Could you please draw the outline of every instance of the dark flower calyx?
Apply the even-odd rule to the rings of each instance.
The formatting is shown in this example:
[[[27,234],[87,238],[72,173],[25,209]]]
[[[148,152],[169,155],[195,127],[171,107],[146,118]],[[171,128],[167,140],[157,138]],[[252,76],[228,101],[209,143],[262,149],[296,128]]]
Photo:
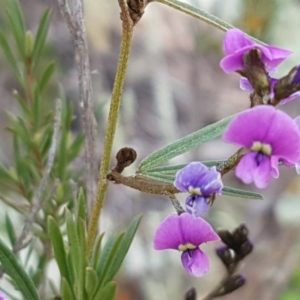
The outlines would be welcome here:
[[[225,288],[226,293],[230,293],[244,285],[246,281],[245,277],[241,275],[232,275],[224,285],[224,290]]]
[[[269,95],[271,91],[271,88],[268,74],[265,68],[265,66],[261,59],[261,50],[254,48],[245,53],[243,58],[244,66],[243,70],[239,70],[238,73],[247,78],[255,91],[259,96],[264,97]]]
[[[246,241],[247,241],[249,232],[245,224],[241,224],[239,227],[234,230],[232,234],[234,239],[236,243],[242,243]]]

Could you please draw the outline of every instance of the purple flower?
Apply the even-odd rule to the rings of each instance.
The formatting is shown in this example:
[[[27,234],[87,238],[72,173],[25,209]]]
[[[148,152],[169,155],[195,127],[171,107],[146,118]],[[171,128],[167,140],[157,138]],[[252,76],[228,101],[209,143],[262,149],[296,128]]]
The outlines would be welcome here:
[[[184,213],[179,216],[175,215],[169,216],[161,223],[154,236],[154,249],[159,250],[172,249],[182,251],[181,261],[184,267],[189,274],[193,276],[200,277],[204,275],[209,269],[209,261],[207,255],[198,248],[203,243],[214,241],[219,241],[220,239],[211,226],[211,225],[201,218],[194,218],[190,213]]]
[[[268,105],[260,105],[241,113],[233,119],[226,130],[223,135],[223,139],[228,142],[234,143],[238,146],[248,148],[249,152],[243,156],[236,169],[236,176],[241,179],[244,183],[248,184],[254,182],[258,188],[264,188],[268,185],[271,175],[276,178],[279,178],[278,164],[280,159],[287,166],[295,165],[300,159],[300,132],[295,123],[287,114]]]
[[[191,194],[186,200],[186,210],[190,213],[194,215],[195,217],[199,217],[210,209],[210,206],[208,202],[210,196],[215,193],[220,194],[223,188],[223,184],[221,178],[221,174],[217,171],[215,166],[210,169],[200,162],[192,162],[182,169],[177,172],[175,177],[174,186],[182,192],[188,192]]]
[[[269,71],[275,68],[291,54],[292,52],[284,49],[272,46],[265,46],[257,44],[244,34],[241,30],[237,29],[229,29],[225,35],[223,46],[224,51],[226,55],[221,61],[220,64],[221,68],[227,73],[243,70],[244,67],[243,56],[252,49],[256,49],[260,50],[261,54],[261,60],[266,67],[267,71]]]
[[[247,78],[243,77],[241,77],[240,82],[240,87],[242,90],[246,90],[252,93],[254,90],[251,84]],[[281,104],[285,104],[299,97],[300,96],[300,92],[299,91],[292,94],[286,98],[281,100],[280,103]],[[271,100],[274,96],[274,88],[277,83],[280,80],[270,77],[269,75],[270,84],[271,88],[271,92],[269,96]]]
[[[298,175],[300,175],[300,160],[295,164],[295,168]],[[299,116],[295,118],[294,121],[300,131],[300,116]]]
[[[6,299],[6,295],[1,291],[0,292],[0,300],[5,300]]]

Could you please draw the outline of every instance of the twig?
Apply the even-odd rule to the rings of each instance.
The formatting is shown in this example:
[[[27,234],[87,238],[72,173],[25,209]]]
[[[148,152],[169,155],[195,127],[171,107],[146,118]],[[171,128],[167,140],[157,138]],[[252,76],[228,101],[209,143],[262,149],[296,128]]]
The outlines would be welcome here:
[[[67,0],[58,0],[61,12],[66,22],[73,40],[74,45],[75,61],[78,75],[80,100],[79,101],[81,112],[81,116],[85,138],[85,152],[86,174],[87,202],[87,206],[88,218],[89,218],[95,196],[96,187],[95,176],[95,147],[94,149],[96,123],[93,110],[92,91],[91,74],[89,62],[88,47],[87,43],[84,19],[84,9],[83,0],[73,0],[74,5],[72,14],[68,5]]]
[[[13,252],[16,253],[22,249],[27,245],[24,243],[31,229],[36,216],[41,208],[43,203],[43,194],[47,186],[53,165],[58,143],[61,124],[61,100],[57,98],[56,105],[55,115],[54,122],[54,129],[50,148],[49,150],[48,159],[44,173],[39,186],[34,197],[30,212],[27,220],[20,236],[16,242],[13,248]]]
[[[129,56],[132,42],[133,30],[134,24],[130,16],[127,4],[126,4],[125,0],[119,0],[119,4],[121,8],[121,16],[123,28],[120,54],[113,89],[111,102],[108,119],[104,144],[104,148],[99,175],[97,188],[96,199],[94,203],[90,220],[88,227],[87,248],[87,254],[91,253],[98,228],[98,224],[100,215],[103,205],[107,190],[108,184],[106,177],[109,170],[113,143],[115,134],[121,100]]]

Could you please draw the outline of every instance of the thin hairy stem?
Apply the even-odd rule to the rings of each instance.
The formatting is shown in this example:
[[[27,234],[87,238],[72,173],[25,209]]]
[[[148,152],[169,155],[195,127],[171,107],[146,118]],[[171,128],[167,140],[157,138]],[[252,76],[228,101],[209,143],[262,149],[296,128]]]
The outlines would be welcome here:
[[[112,150],[118,117],[122,94],[125,78],[133,36],[133,22],[129,15],[127,3],[123,0],[118,0],[121,8],[121,18],[123,22],[123,28],[121,48],[114,84],[106,131],[104,146],[104,150],[102,158],[97,187],[96,198],[92,210],[90,221],[88,226],[87,249],[87,253],[90,253],[93,246],[97,231],[100,214],[102,209],[107,190],[108,184],[106,177],[109,170]]]

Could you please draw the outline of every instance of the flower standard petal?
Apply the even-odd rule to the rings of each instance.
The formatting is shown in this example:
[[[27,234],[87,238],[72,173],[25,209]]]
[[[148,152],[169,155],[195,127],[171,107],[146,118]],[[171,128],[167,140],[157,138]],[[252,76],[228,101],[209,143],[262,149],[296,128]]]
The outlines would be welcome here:
[[[182,263],[187,272],[191,275],[196,277],[200,277],[204,275],[209,269],[209,260],[206,254],[199,249],[198,248],[194,250],[183,251],[181,258],[182,262]]]
[[[213,241],[217,241],[221,239],[219,237],[217,234],[213,229],[210,224],[203,219],[201,218],[194,218],[191,214],[187,213],[184,213],[179,216],[180,220],[180,227],[182,232],[184,244],[188,244],[189,243],[193,245],[198,246],[205,242]]]
[[[178,248],[180,244],[184,244],[181,227],[180,221],[180,217],[177,215],[172,215],[165,218],[156,231],[154,237],[154,247],[156,250],[173,249],[178,250]]]
[[[265,46],[271,54],[272,58],[267,64],[269,67],[274,68],[275,68],[281,63],[294,52],[288,50],[273,46]]]
[[[228,29],[226,33],[224,38],[223,47],[224,51],[227,55],[235,53],[238,50],[245,47],[255,45],[255,43],[249,38],[244,34],[244,32],[238,29]]]
[[[272,155],[277,156],[278,158],[288,162],[289,163],[294,164],[300,160],[300,133],[298,128],[296,124],[290,116],[283,112],[276,109],[276,113],[275,113],[266,135],[262,141],[263,142],[271,145],[272,149]]]
[[[237,146],[246,147],[250,149],[254,142],[260,141],[264,141],[265,136],[268,132],[270,124],[276,112],[275,108],[270,106],[264,105],[260,105],[242,112],[231,121],[223,135],[223,140],[236,144]]]
[[[188,192],[190,186],[191,187],[200,187],[203,176],[205,176],[208,169],[205,165],[199,162],[191,162],[185,167],[178,171],[175,178],[174,184],[180,191],[184,192]]]
[[[212,168],[208,170],[207,174],[201,183],[201,187],[202,195],[207,196],[209,196],[214,193],[221,194],[223,187],[223,183],[221,179],[221,175],[219,171],[218,173],[216,166],[213,166]]]

